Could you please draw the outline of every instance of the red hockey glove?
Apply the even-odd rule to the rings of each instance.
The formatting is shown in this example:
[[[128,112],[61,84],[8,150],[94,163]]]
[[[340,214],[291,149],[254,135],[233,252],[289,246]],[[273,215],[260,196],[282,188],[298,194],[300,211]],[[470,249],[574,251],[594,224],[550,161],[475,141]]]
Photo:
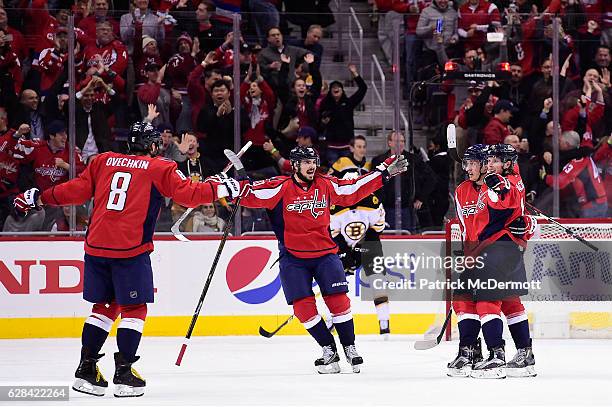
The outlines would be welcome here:
[[[24,216],[28,214],[32,209],[40,209],[38,202],[40,195],[40,191],[36,188],[32,188],[20,194],[13,200],[14,207],[16,212]]]

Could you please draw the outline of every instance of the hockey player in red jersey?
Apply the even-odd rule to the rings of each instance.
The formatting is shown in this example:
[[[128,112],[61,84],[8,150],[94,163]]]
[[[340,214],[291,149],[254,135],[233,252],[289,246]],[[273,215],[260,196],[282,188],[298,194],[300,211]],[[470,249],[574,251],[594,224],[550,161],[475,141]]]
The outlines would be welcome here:
[[[103,355],[99,354],[114,321],[121,313],[121,320],[117,332],[118,352],[114,354],[116,368],[113,380],[115,385],[114,395],[118,397],[143,396],[146,383],[131,366],[140,358],[136,354],[143,330],[148,304],[153,302],[153,277],[149,255],[153,248],[153,231],[164,197],[168,197],[184,206],[193,207],[224,197],[234,198],[239,192],[239,183],[223,174],[208,179],[201,183],[192,183],[178,170],[175,162],[155,157],[162,142],[160,134],[149,123],[136,123],[131,127],[128,144],[130,155],[109,152],[98,155],[79,177],[39,193],[38,189],[31,189],[14,199],[15,209],[24,213],[43,205],[79,205],[94,197],[95,204],[85,240],[85,260],[83,284],[83,296],[86,301],[94,303],[91,315],[86,319],[82,333],[81,359],[75,374],[74,390],[98,396],[103,396],[108,385],[96,365]]]
[[[522,214],[520,192],[509,181],[499,174],[487,174],[487,145],[473,145],[466,150],[463,160],[463,167],[469,178],[457,187],[455,199],[464,247],[464,255],[472,257],[480,256],[479,268],[475,266],[461,273],[458,280],[466,285],[455,291],[453,306],[458,316],[460,341],[458,355],[448,366],[448,375],[463,377],[470,376],[478,378],[506,378],[504,342],[502,338],[503,324],[500,316],[502,299],[514,295],[521,295],[525,293],[512,290],[502,290],[480,285],[484,282],[492,281],[503,282],[513,281],[520,272],[517,268],[524,267],[522,260],[522,249],[517,244],[520,240],[509,231],[509,225]],[[481,328],[490,356],[484,361],[479,353],[478,333]]]
[[[508,377],[536,377],[535,366],[535,360],[532,348],[532,342],[529,329],[528,317],[519,295],[502,299],[500,311],[505,315],[512,338],[517,349],[517,353],[512,360],[507,363],[506,369]],[[526,197],[524,187],[517,163],[518,157],[517,151],[510,144],[499,144],[488,147],[488,173],[499,174],[505,177],[510,183],[515,188],[520,192],[521,204],[523,208]],[[536,220],[523,213],[523,216],[519,216],[508,226],[514,236],[526,242],[533,235],[536,225]]]
[[[241,204],[246,207],[267,209],[276,236],[279,242],[281,284],[288,304],[293,306],[294,314],[323,349],[323,356],[314,362],[319,373],[340,373],[339,358],[334,339],[317,310],[312,285],[313,278],[319,286],[325,302],[332,315],[332,320],[344,350],[345,355],[354,372],[359,372],[363,359],[356,352],[354,327],[344,269],[337,253],[338,247],[330,235],[330,206],[337,205],[348,207],[355,204],[383,186],[384,182],[407,169],[407,161],[401,156],[388,158],[373,171],[353,180],[339,180],[335,177],[320,174],[316,171],[319,164],[319,155],[313,147],[296,147],[291,151],[290,159],[294,174],[290,176],[281,176],[244,185]]]

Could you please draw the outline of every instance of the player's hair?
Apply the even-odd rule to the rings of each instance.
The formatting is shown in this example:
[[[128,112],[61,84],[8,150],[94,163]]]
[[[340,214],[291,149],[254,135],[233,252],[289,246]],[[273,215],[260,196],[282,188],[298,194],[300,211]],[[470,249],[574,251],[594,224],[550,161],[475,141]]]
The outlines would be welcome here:
[[[350,140],[349,145],[354,148],[356,140],[361,140],[365,142],[367,145],[367,141],[365,137],[361,135],[357,135]]]

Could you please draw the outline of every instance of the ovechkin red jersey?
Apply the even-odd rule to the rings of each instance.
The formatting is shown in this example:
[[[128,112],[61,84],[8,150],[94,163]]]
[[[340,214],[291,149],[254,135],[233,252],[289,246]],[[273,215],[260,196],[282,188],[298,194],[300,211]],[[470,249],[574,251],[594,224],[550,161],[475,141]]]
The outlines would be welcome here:
[[[240,205],[252,208],[266,208],[278,241],[293,255],[299,258],[317,258],[329,254],[337,253],[337,246],[331,237],[330,226],[330,205],[351,207],[383,186],[382,172],[374,171],[355,179],[349,180],[341,180],[331,176],[316,174],[313,181],[310,185],[298,183],[293,176],[280,176],[246,185]]]
[[[524,247],[525,241],[512,235],[508,229],[508,225],[518,217],[523,215],[523,209],[522,205],[523,199],[518,189],[506,178],[507,193],[498,194],[488,188],[486,184],[479,185],[469,180],[463,182],[456,188],[455,197],[457,213],[459,220],[466,254],[475,255],[488,245],[502,238],[509,238]]]
[[[107,152],[96,157],[79,177],[44,191],[41,197],[43,203],[50,205],[79,205],[94,197],[94,206],[85,241],[85,252],[90,255],[113,258],[129,258],[154,249],[152,240],[156,222],[164,196],[168,197],[183,206],[192,207],[217,200],[217,183],[210,181],[195,183],[186,178],[178,169],[174,161],[158,157],[128,155],[111,152]]]

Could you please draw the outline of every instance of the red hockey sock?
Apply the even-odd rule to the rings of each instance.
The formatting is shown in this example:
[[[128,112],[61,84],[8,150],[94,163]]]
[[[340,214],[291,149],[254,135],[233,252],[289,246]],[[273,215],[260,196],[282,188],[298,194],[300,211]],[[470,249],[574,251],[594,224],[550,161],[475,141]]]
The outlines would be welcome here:
[[[345,293],[332,294],[324,297],[325,302],[332,314],[332,320],[338,334],[340,341],[343,346],[353,345],[355,341],[354,325],[350,305],[350,300]]]
[[[334,338],[327,328],[326,324],[318,313],[314,296],[310,296],[296,300],[293,304],[294,314],[320,346],[328,346],[334,342]]]

